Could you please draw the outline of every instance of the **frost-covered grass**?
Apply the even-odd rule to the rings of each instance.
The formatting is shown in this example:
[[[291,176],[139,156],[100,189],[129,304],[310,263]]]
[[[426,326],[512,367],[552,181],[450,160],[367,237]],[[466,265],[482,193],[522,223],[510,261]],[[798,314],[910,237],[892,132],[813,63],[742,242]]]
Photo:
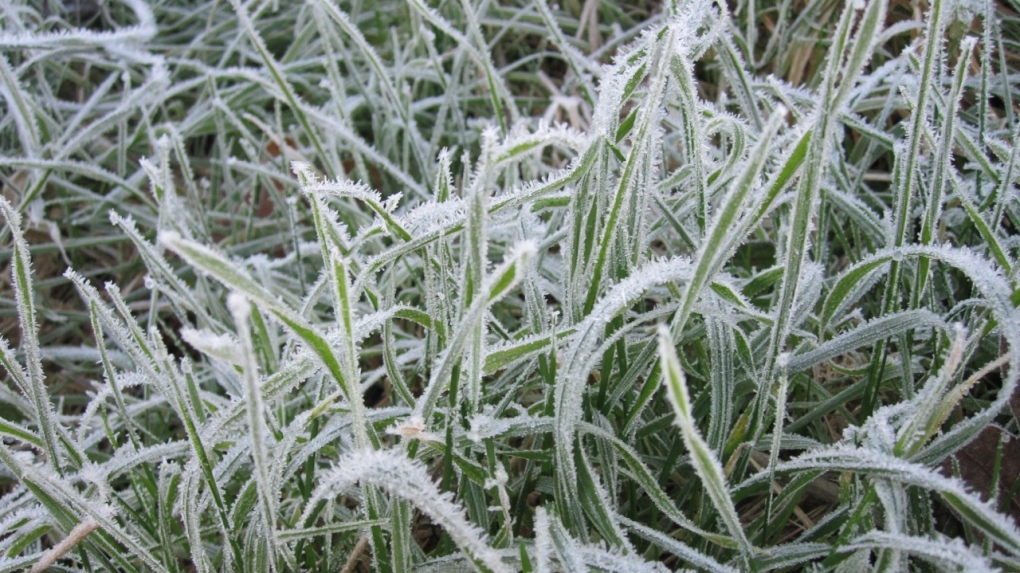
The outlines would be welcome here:
[[[1018,435],[1020,350],[1018,47],[1020,6],[1014,2],[754,2],[470,1],[227,1],[0,2],[0,160],[3,262],[0,315],[0,571],[455,571],[862,570],[1020,570],[1018,480],[1008,438]],[[974,450],[975,438],[991,432],[992,448]],[[987,481],[964,480],[970,465]]]

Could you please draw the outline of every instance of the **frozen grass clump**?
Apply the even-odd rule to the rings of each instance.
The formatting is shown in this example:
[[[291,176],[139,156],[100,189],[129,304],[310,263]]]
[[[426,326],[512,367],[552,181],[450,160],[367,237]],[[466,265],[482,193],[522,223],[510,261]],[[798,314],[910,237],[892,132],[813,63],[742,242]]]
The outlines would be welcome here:
[[[3,5],[0,66],[3,251],[0,426],[0,571],[523,571],[1014,570],[1020,567],[1020,425],[1020,313],[1017,84],[1018,7],[984,3],[849,3],[577,2],[264,2],[129,2]]]

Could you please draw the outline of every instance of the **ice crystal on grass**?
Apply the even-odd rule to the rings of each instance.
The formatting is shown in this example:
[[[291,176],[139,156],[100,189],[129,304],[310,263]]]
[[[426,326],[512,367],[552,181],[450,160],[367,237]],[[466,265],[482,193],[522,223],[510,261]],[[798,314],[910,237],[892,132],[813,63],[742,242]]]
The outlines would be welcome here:
[[[487,544],[486,535],[474,525],[466,521],[463,516],[463,509],[457,506],[448,493],[441,492],[429,478],[423,466],[405,458],[398,453],[381,451],[364,451],[354,453],[339,461],[335,467],[323,477],[322,483],[317,487],[313,500],[342,493],[345,489],[359,482],[378,486],[413,503],[443,527],[458,546],[467,553],[478,566],[483,566],[494,572],[509,571],[508,567],[502,563],[499,553]]]
[[[180,333],[183,340],[196,349],[212,357],[223,361],[231,365],[240,365],[241,359],[238,349],[238,340],[230,334],[217,334],[204,330],[185,328]]]
[[[1016,31],[991,2],[961,10],[958,2],[935,0],[915,13],[886,2],[803,3],[798,13],[753,1],[734,9],[707,0],[563,5],[383,0],[375,4],[210,2],[182,9],[178,0],[89,4],[0,2],[5,14],[0,41],[0,163],[3,188],[0,263],[8,267],[0,341],[0,569],[260,571],[352,570],[611,571],[711,570],[1012,569],[1020,562],[1020,531],[995,505],[937,469],[992,425],[1016,434],[1013,404],[1020,379],[1017,211]],[[1017,479],[998,450],[987,461],[1003,485]]]
[[[153,57],[138,48],[156,36],[157,28],[154,14],[148,4],[141,0],[123,0],[133,12],[137,23],[131,26],[127,26],[115,31],[94,31],[80,28],[40,34],[25,32],[0,34],[0,47],[11,50],[34,49],[38,50],[53,49],[69,49],[95,46],[104,48],[117,57],[148,60]]]

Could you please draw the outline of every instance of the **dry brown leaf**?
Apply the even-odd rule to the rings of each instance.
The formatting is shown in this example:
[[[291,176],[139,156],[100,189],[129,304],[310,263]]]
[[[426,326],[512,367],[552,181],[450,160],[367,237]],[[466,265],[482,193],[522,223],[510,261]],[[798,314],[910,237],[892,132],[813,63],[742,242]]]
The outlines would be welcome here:
[[[999,443],[1003,439],[1003,449],[1000,462],[998,490],[998,506],[1004,513],[1013,517],[1014,521],[1020,524],[1020,495],[1014,494],[1011,499],[1005,499],[1010,493],[1020,476],[1020,440],[996,426],[988,426],[974,440],[955,454],[960,470],[960,476],[970,489],[981,496],[983,500],[989,499],[988,493],[991,489]],[[953,475],[951,461],[947,459],[942,466],[942,472],[947,475]],[[1013,401],[1015,406],[1016,394]]]

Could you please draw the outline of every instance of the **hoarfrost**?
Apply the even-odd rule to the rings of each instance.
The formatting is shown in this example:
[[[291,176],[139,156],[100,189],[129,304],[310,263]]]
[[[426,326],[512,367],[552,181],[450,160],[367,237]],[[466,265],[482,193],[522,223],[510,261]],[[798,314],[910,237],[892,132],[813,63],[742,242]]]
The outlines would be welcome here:
[[[194,348],[212,357],[235,366],[242,364],[242,358],[238,349],[239,341],[229,333],[217,334],[205,329],[194,329],[186,327],[179,330],[183,340]]]
[[[425,422],[423,418],[419,416],[413,415],[401,424],[396,424],[386,430],[387,434],[416,440],[427,441],[431,441],[439,443],[443,441],[439,436],[425,430]]]
[[[429,478],[427,469],[419,462],[408,459],[402,453],[382,450],[360,450],[344,456],[322,478],[307,506],[301,521],[307,522],[318,501],[339,495],[358,482],[374,485],[409,501],[443,527],[457,545],[475,560],[495,573],[510,573],[511,569],[502,562],[499,552],[491,547],[484,532],[464,518],[464,509],[455,503],[450,493],[441,491]]]

